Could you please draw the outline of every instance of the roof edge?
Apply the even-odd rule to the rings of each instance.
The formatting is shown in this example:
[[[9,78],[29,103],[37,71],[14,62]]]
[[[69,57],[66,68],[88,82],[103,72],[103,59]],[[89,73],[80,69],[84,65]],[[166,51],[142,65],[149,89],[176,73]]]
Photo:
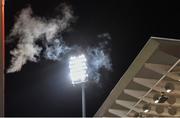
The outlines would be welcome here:
[[[179,39],[169,38],[159,37],[151,36],[150,39],[157,40],[172,41],[180,42],[180,40]]]
[[[113,89],[111,91],[106,99],[95,114],[94,116],[97,117],[105,116],[104,115],[108,109],[113,104],[115,99],[123,92],[123,90],[128,84],[131,80],[134,75],[135,77],[136,72],[138,72],[141,68],[146,60],[151,56],[158,47],[159,46],[159,42],[156,40],[154,39],[161,39],[163,38],[150,37],[146,44],[145,45],[141,50],[134,60],[128,68],[121,78],[117,83]],[[121,84],[122,82],[123,84],[123,85]]]

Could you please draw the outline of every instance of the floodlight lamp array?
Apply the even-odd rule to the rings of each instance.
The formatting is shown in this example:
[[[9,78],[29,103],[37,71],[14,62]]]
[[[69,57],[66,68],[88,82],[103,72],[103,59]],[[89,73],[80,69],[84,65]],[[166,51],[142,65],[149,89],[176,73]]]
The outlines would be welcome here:
[[[71,57],[69,61],[70,77],[72,81],[72,84],[76,84],[85,82],[88,75],[87,72],[87,62],[86,58],[84,54],[77,56],[75,56]]]

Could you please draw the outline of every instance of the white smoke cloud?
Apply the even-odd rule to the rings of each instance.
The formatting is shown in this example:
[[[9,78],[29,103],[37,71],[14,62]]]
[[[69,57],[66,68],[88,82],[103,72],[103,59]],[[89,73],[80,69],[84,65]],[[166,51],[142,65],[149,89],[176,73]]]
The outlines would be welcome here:
[[[105,53],[102,49],[98,48],[91,48],[87,50],[87,54],[89,59],[88,64],[89,64],[89,68],[88,69],[90,78],[94,80],[99,81],[100,77],[100,75],[101,75],[99,71],[100,71],[100,69],[104,68],[109,71],[113,70],[112,69],[112,66],[109,55],[107,54],[105,54]]]
[[[103,69],[110,71],[112,70],[112,65],[109,52],[108,50],[109,48],[108,44],[111,39],[111,37],[109,33],[104,33],[100,34],[97,36],[98,38],[95,43],[97,45],[93,47],[87,46],[88,48],[82,48],[81,46],[75,45],[70,46],[66,45],[66,43],[63,39],[62,33],[67,29],[74,20],[73,12],[70,8],[70,7],[64,4],[60,6],[61,8],[61,15],[56,17],[49,20],[46,19],[41,17],[35,16],[34,15],[32,10],[31,7],[26,8],[22,10],[17,18],[14,26],[9,36],[11,38],[9,43],[11,43],[14,37],[18,38],[18,42],[16,48],[9,52],[12,56],[11,63],[10,67],[7,69],[7,73],[12,73],[18,71],[20,71],[23,65],[28,61],[37,62],[41,57],[39,56],[43,56],[46,60],[60,61],[64,60],[65,61],[69,59],[65,59],[68,57],[72,54],[80,52],[84,52],[87,57],[88,61],[88,70],[89,78],[97,82],[101,79],[101,74],[100,70]],[[40,42],[43,44],[36,44]],[[97,40],[99,39],[100,41]]]
[[[104,34],[104,33],[102,34],[98,35],[98,39],[99,38],[102,38],[105,40],[101,42],[100,42],[98,46],[96,47],[89,47],[86,51],[88,58],[89,62],[88,60],[89,69],[88,67],[89,74],[89,78],[90,78],[96,81],[97,83],[100,80],[101,76],[100,71],[99,73],[100,69],[105,69],[109,71],[112,71],[112,64],[109,52],[107,51],[109,42],[107,41],[111,39],[111,37],[109,33],[108,34],[108,38],[107,36],[103,36],[102,35],[105,35]],[[100,35],[103,37],[100,37],[99,37]]]
[[[37,40],[41,40],[40,36],[41,37],[43,35],[45,36],[45,40],[48,42],[54,41],[53,39],[56,35],[56,34],[65,30],[70,24],[73,19],[73,13],[70,8],[67,5],[63,4],[62,7],[62,15],[63,16],[48,20],[47,20],[44,18],[39,17],[35,16],[34,15],[32,10],[31,7],[26,8],[21,11],[19,16],[17,17],[16,22],[14,26],[10,35],[10,37],[17,36],[19,37],[19,40],[16,48],[10,52],[12,56],[11,64],[7,71],[9,73],[20,71],[22,67],[27,61],[31,61],[36,62],[42,49],[42,48],[37,45],[36,42]]]
[[[96,36],[99,38],[104,38],[110,40],[112,39],[111,35],[107,32],[105,33],[103,33]]]
[[[69,52],[71,51],[71,48],[66,45],[64,41],[60,38],[61,39],[56,39],[52,41],[52,42],[47,45],[46,46],[44,53],[44,57],[47,59],[57,61],[55,60],[61,61],[64,56]]]

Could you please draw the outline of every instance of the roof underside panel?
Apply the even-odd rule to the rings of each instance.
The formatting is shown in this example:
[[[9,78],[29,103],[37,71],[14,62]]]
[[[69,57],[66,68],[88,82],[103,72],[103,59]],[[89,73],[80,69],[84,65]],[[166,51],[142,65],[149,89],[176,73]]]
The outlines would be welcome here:
[[[112,116],[107,114],[112,114],[115,116],[171,116],[180,116],[180,57],[180,40],[154,37],[151,37],[150,39],[138,55],[125,73],[116,85],[107,98],[95,115],[96,116]],[[162,103],[155,103],[156,98],[160,99],[164,96],[168,98]],[[144,112],[147,107],[149,108],[149,112]],[[166,91],[169,89],[170,93]]]

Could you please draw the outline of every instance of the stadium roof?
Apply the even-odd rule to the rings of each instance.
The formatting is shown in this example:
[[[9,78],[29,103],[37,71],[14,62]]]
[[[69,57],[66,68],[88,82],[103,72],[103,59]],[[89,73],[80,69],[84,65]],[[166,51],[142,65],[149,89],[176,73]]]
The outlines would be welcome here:
[[[110,117],[117,116],[175,116],[180,116],[180,58],[180,40],[174,39],[154,37],[151,37],[144,47],[118,82],[109,95],[105,101],[96,113],[95,116],[106,116]],[[162,97],[162,95],[169,98],[163,103],[155,103],[155,96]],[[143,110],[145,106],[152,108],[146,114]],[[168,93],[166,86],[171,84],[172,91]]]

